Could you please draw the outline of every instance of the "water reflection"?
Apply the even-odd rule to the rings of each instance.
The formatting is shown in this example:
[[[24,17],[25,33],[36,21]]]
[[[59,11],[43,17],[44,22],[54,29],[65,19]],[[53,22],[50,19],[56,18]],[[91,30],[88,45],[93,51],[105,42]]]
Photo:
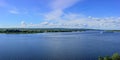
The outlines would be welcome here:
[[[120,33],[106,33],[100,34],[100,32],[94,32],[90,31],[88,32],[78,32],[56,33],[50,33],[32,34],[0,34],[0,60],[97,60],[97,57],[100,56],[111,55],[115,52],[116,52],[120,53],[120,47],[119,49],[120,41],[120,37],[119,39]]]

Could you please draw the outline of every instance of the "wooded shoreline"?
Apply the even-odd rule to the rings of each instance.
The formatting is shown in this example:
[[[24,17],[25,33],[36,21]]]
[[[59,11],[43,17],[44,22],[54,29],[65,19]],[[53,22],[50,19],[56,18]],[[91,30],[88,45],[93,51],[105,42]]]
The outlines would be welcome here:
[[[40,33],[53,32],[76,32],[89,31],[97,31],[110,32],[120,32],[120,30],[106,30],[92,29],[80,29],[70,28],[72,29],[68,28],[0,28],[0,33],[9,33],[7,34],[14,33],[25,33],[23,34],[32,33]]]
[[[57,28],[1,28],[0,31],[0,33],[39,33],[52,32],[79,32],[89,30],[87,29],[71,29]]]

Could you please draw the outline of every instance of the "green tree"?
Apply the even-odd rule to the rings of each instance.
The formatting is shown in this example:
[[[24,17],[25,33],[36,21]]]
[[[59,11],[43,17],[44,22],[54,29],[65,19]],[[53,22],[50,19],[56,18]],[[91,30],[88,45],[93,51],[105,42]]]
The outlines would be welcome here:
[[[118,53],[114,53],[116,54],[113,54],[112,59],[113,60],[120,60],[120,55]]]
[[[104,60],[110,60],[112,59],[108,56],[104,57]]]
[[[104,58],[100,56],[99,56],[98,60],[104,60]]]

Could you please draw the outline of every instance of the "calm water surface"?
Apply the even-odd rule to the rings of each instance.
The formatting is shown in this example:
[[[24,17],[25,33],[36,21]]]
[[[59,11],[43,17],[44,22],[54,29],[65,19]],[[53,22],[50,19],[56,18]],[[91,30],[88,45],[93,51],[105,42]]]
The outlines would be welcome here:
[[[101,34],[100,32],[94,32],[91,31],[87,32],[75,32],[57,33],[48,33],[30,34],[0,34],[0,60],[97,60],[98,56],[102,56],[111,55],[116,52],[120,53],[120,33],[105,33]]]

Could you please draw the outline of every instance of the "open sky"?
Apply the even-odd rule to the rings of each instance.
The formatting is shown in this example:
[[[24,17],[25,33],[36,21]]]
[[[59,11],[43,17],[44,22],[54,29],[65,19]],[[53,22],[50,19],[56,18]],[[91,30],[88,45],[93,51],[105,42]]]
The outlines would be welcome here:
[[[120,0],[0,0],[0,28],[10,28],[17,27],[34,28],[86,28],[103,29],[120,29]]]

